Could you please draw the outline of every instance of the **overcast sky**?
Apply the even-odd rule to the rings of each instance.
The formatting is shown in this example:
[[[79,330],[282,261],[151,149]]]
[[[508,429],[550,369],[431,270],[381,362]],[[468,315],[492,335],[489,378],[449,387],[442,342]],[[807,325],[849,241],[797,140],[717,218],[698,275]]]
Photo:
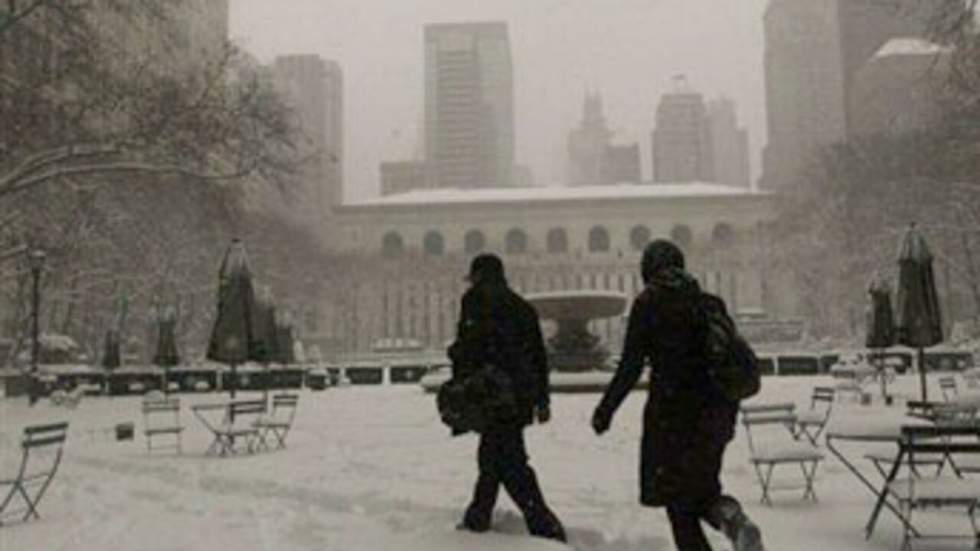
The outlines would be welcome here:
[[[671,89],[671,76],[681,73],[708,99],[724,95],[736,100],[740,121],[749,128],[754,178],[759,174],[760,150],[765,141],[762,16],[768,0],[231,0],[231,35],[237,42],[265,63],[281,54],[314,53],[339,62],[345,73],[345,200],[376,196],[379,188],[378,162],[413,157],[418,151],[423,110],[423,25],[434,22],[500,20],[508,22],[515,74],[517,162],[531,166],[537,185],[562,185],[565,179],[567,132],[579,123],[585,89],[598,89],[603,95],[607,119],[618,142],[640,142],[644,179],[651,179],[650,139],[658,97]]]

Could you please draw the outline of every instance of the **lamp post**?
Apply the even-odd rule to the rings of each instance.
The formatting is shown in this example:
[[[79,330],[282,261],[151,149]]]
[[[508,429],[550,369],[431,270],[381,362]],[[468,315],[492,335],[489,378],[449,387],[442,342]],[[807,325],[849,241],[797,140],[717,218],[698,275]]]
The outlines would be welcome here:
[[[39,320],[40,314],[40,279],[46,258],[46,253],[40,249],[34,249],[28,252],[28,262],[32,277],[32,337],[31,370],[31,382],[29,396],[31,406],[37,401],[39,396],[38,363],[40,348]]]

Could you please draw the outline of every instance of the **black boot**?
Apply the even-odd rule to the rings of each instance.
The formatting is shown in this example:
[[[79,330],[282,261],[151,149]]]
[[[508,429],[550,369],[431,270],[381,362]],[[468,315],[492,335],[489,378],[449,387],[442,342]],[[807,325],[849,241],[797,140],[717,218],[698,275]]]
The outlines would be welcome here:
[[[741,506],[735,499],[728,496],[722,496],[711,506],[706,515],[706,519],[712,526],[721,531],[727,536],[734,546],[734,551],[764,551],[760,529],[745,513]]]
[[[457,529],[475,532],[487,532],[491,527],[493,510],[496,502],[499,490],[499,481],[494,477],[486,473],[481,473],[474,488],[473,498],[465,513],[462,521],[457,525]]]
[[[520,486],[523,491],[519,491],[517,496],[513,495],[524,516],[530,534],[535,536],[567,543],[567,536],[565,530],[560,520],[547,505],[533,469],[528,466],[524,472],[523,482]]]

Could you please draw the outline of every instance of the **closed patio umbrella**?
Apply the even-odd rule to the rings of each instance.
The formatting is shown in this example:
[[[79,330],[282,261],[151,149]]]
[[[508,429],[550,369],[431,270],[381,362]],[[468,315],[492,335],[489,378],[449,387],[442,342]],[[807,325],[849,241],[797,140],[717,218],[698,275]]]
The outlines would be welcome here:
[[[876,274],[868,290],[870,300],[868,307],[867,316],[866,347],[870,349],[878,349],[883,350],[896,344],[897,338],[891,300],[891,289],[887,282]],[[878,373],[881,384],[882,398],[888,401],[887,390],[887,384],[884,361],[884,355],[880,353],[879,358]]]
[[[919,366],[922,400],[927,402],[925,348],[938,344],[943,341],[942,323],[938,297],[932,263],[933,257],[923,235],[913,222],[903,236],[898,262],[899,266],[899,280],[897,292],[897,342],[919,350]]]
[[[257,356],[260,348],[253,325],[256,311],[256,300],[244,245],[237,237],[230,244],[223,259],[219,273],[217,312],[208,346],[207,359],[229,365],[231,369],[230,395],[234,399],[237,385],[237,366]]]
[[[268,402],[268,392],[271,381],[270,363],[277,361],[278,353],[276,327],[276,309],[271,300],[271,294],[266,290],[263,297],[257,301],[256,314],[254,320],[256,343],[256,354],[253,359],[262,363],[265,368],[263,388],[264,398]]]
[[[111,373],[121,366],[122,362],[120,337],[118,332],[114,329],[108,329],[105,334],[103,349],[100,365],[104,368],[103,387],[104,394],[110,394],[111,384]]]
[[[169,391],[169,382],[170,368],[179,365],[180,361],[179,354],[177,348],[175,331],[176,325],[176,316],[172,309],[168,308],[157,318],[158,331],[157,346],[156,351],[153,357],[153,364],[164,368],[164,394],[167,395]]]
[[[121,358],[119,336],[117,332],[113,328],[106,331],[104,341],[103,352],[100,365],[108,371],[118,368],[121,364]]]
[[[285,365],[295,364],[293,327],[287,320],[277,325],[276,329],[278,358],[280,363]]]

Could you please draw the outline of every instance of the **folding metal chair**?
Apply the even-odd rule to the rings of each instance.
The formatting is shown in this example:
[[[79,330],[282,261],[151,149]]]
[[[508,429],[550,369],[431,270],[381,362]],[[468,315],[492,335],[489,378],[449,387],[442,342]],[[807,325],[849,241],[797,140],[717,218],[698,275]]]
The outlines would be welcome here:
[[[244,442],[246,451],[251,454],[254,450],[254,445],[258,432],[255,424],[256,418],[266,412],[266,404],[264,400],[247,400],[220,404],[200,404],[192,407],[192,411],[212,434],[214,438],[205,455],[216,455],[223,456],[239,452],[236,442]],[[224,410],[224,418],[218,425],[209,421],[206,410]]]
[[[804,435],[814,446],[818,446],[818,438],[822,433],[830,417],[835,397],[835,388],[818,386],[813,388],[809,409],[797,413],[796,429],[794,435],[797,440]]]
[[[0,506],[0,526],[17,513],[22,513],[21,522],[40,518],[37,508],[55,475],[60,464],[67,435],[68,422],[29,426],[25,427],[22,442],[22,457],[16,478],[0,480],[0,487],[11,486]],[[25,508],[13,510],[9,509],[17,495],[24,503]],[[39,461],[45,465],[38,466]]]
[[[928,478],[911,476],[905,479],[895,479],[896,467],[889,476],[887,490],[897,501],[903,527],[903,551],[911,551],[913,538],[946,539],[973,538],[975,549],[980,549],[980,532],[976,515],[980,499],[980,479],[963,478],[954,458],[969,457],[980,457],[980,428],[976,425],[958,424],[960,425],[908,426],[903,427],[896,464],[901,463],[904,456],[908,456],[910,461],[914,461],[917,454],[941,455],[950,462],[952,474]],[[944,534],[924,534],[914,526],[913,514],[918,510],[943,507],[959,507],[964,509],[969,519],[972,530],[972,536]]]
[[[164,399],[144,399],[142,406],[142,411],[144,419],[144,435],[146,439],[148,453],[152,453],[153,449],[176,449],[178,454],[182,453],[181,437],[184,429],[180,419],[180,399]],[[163,445],[153,446],[153,438],[171,437],[175,440],[169,445]]]
[[[269,442],[270,436],[276,440],[272,443],[276,449],[286,448],[285,440],[294,420],[298,404],[299,396],[294,394],[282,394],[273,396],[272,408],[269,415],[261,417],[254,422],[257,429],[257,447],[268,450],[270,446]]]
[[[750,459],[762,489],[761,503],[768,505],[772,504],[770,495],[774,470],[777,465],[799,465],[803,478],[803,499],[817,500],[814,485],[815,474],[819,463],[823,458],[822,452],[810,443],[798,441],[795,437],[795,426],[798,418],[794,415],[795,404],[788,403],[761,405],[741,405],[741,420],[746,432],[750,455]],[[765,441],[758,441],[753,435],[753,430],[769,432]],[[779,428],[776,430],[765,430],[766,427]]]
[[[939,384],[943,397],[944,401],[949,402],[956,399],[958,395],[958,390],[956,380],[954,376],[943,376],[938,379]]]

